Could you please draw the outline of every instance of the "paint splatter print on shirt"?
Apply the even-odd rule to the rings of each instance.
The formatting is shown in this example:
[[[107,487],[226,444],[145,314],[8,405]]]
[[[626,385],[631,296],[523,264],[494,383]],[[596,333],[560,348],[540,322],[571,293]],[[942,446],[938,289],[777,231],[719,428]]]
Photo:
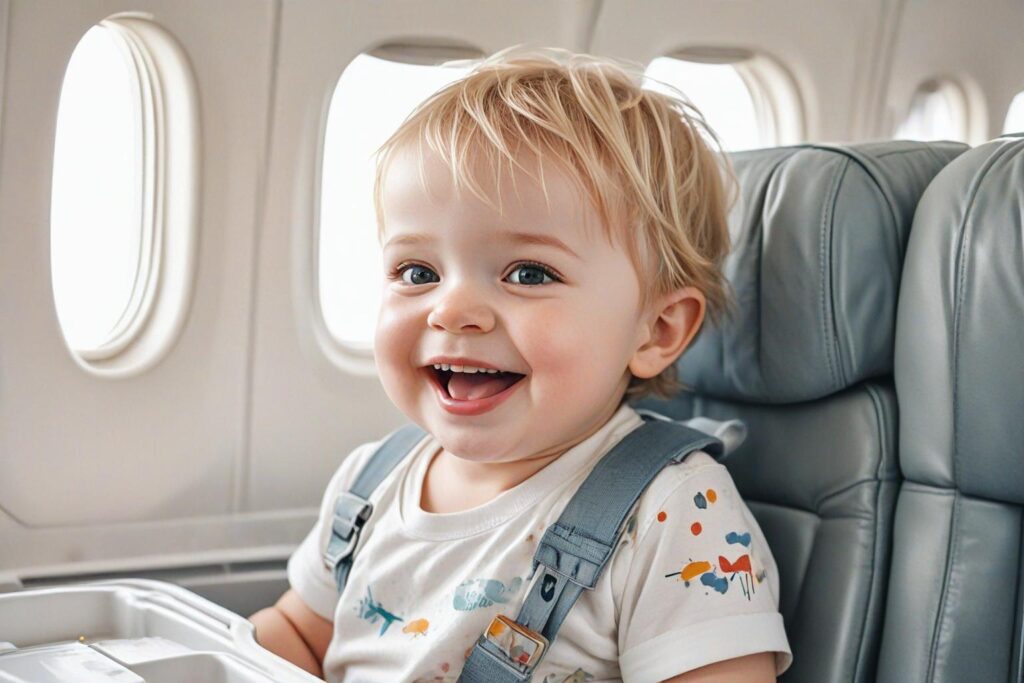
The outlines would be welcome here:
[[[522,578],[517,576],[511,580],[507,586],[499,580],[478,578],[464,581],[457,586],[453,599],[453,606],[455,610],[467,611],[496,604],[505,604],[517,593],[523,582]]]
[[[394,621],[403,621],[403,618],[396,615],[385,609],[381,603],[374,600],[370,586],[367,586],[366,595],[361,601],[359,605],[359,613],[361,618],[371,623],[376,623],[379,619],[383,619],[378,636],[383,636]]]
[[[725,595],[734,582],[739,585],[742,593],[749,602],[756,590],[756,584],[761,583],[768,574],[763,567],[755,573],[750,552],[739,555],[730,560],[725,554],[717,554],[717,564],[708,559],[687,559],[681,570],[664,574],[665,578],[678,578],[688,589],[695,580],[701,586],[715,593]],[[718,499],[718,494],[712,487],[693,494],[693,515],[706,518],[703,524],[699,519],[690,525],[691,536],[698,536],[702,533],[704,524],[709,523],[708,516],[714,515],[714,505]],[[749,531],[734,531],[723,534],[723,552],[730,552],[727,546],[737,545],[749,548],[752,538]]]

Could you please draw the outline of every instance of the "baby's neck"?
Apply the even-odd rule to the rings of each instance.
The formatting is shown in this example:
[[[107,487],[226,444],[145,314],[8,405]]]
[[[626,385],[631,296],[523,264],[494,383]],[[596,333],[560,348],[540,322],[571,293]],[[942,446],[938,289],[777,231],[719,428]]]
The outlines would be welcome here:
[[[465,460],[454,455],[442,448],[435,453],[428,464],[421,490],[420,506],[426,512],[444,514],[464,511],[483,505],[502,493],[524,482],[569,450],[595,433],[608,421],[617,409],[617,404],[611,412],[598,418],[588,430],[567,442],[557,445],[538,455],[510,462],[482,463]]]
[[[469,463],[441,449],[431,459],[423,481],[420,505],[425,512],[444,514],[465,511],[485,504],[506,490],[513,488],[538,472],[560,456],[564,451],[540,458],[504,463],[492,463],[485,465],[478,463]]]

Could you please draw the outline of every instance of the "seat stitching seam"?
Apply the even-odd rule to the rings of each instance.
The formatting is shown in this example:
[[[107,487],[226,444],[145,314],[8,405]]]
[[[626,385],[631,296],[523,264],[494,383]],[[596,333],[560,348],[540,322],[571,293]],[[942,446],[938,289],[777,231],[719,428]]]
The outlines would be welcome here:
[[[839,381],[836,370],[833,365],[832,353],[837,343],[827,326],[832,316],[828,308],[831,301],[831,291],[826,292],[831,282],[828,271],[830,252],[831,229],[834,218],[834,207],[840,179],[845,173],[849,160],[845,158],[843,163],[834,171],[826,201],[823,206],[819,235],[820,289],[819,304],[821,308],[823,336],[825,343],[825,354],[829,372],[833,387],[837,385]]]
[[[864,609],[855,661],[854,680],[860,680],[859,672],[866,666],[863,660],[866,643],[865,639],[872,606],[880,598],[875,591],[885,592],[887,586],[871,586],[876,582],[887,582],[887,576],[880,576],[880,571],[876,564],[879,554],[879,546],[882,526],[879,505],[882,485],[881,470],[886,454],[886,441],[883,435],[884,419],[885,412],[882,408],[880,397],[875,387],[867,386],[867,390],[873,406],[879,428],[876,432],[878,439],[879,458],[876,470],[876,484],[873,509],[875,514],[874,537],[871,547],[872,551],[870,562],[872,569],[867,602]]]
[[[939,607],[937,611],[927,666],[925,682],[930,683],[935,680],[936,659],[940,637],[940,632],[945,616],[950,578],[954,559],[956,555],[959,539],[957,520],[959,515],[960,501],[959,491],[956,491],[950,523],[950,548],[946,561]]]
[[[766,250],[766,226],[768,222],[766,213],[771,185],[782,168],[800,150],[794,150],[794,152],[778,160],[765,175],[766,180],[755,196],[760,209],[756,227],[757,237],[757,274],[756,287],[757,323],[756,330],[757,338],[756,342],[757,366],[760,370],[759,377],[759,389],[763,386],[765,374],[764,349],[765,340],[764,299],[765,256]],[[725,352],[724,343],[722,347],[723,357]]]
[[[1016,581],[1014,603],[1016,611],[1014,615],[1014,630],[1012,637],[1009,667],[1012,676],[1016,676],[1013,680],[1024,680],[1024,643],[1022,639],[1024,635],[1024,627],[1021,623],[1022,619],[1020,613],[1022,596],[1021,553],[1018,551],[1017,579]],[[1024,547],[1024,524],[1018,533],[1018,548]],[[1017,657],[1013,658],[1013,649],[1017,649]]]
[[[900,484],[901,492],[908,491],[924,495],[934,495],[944,497],[948,497],[955,494],[954,490],[946,487],[936,486],[926,483],[913,481],[908,479],[903,479]]]
[[[826,517],[822,516],[820,509],[822,507],[834,499],[850,491],[863,485],[879,481],[878,477],[867,477],[858,479],[850,483],[835,490],[825,494],[815,501],[815,508],[812,512],[827,519],[832,519],[832,517]]]
[[[962,218],[959,223],[958,245],[954,255],[957,260],[954,296],[952,343],[952,444],[953,451],[951,461],[953,484],[957,489],[959,483],[957,479],[959,452],[958,444],[959,434],[958,424],[959,362],[960,332],[964,299],[966,295],[966,285],[967,249],[970,242],[969,230],[971,214],[983,181],[996,162],[1013,145],[1009,145],[1001,149],[995,150],[978,171],[972,180]]]
[[[933,158],[939,165],[938,169],[936,172],[936,174],[955,157],[955,156],[948,160],[944,160],[938,153],[938,152],[929,145],[929,146],[925,148]]]
[[[883,465],[886,461],[885,455],[887,455],[886,442],[882,435],[881,427],[883,426],[885,416],[889,413],[884,408],[878,386],[871,384],[865,384],[865,388],[872,403],[880,429],[876,433],[878,437],[879,457],[876,468],[876,477],[880,482],[882,479]]]

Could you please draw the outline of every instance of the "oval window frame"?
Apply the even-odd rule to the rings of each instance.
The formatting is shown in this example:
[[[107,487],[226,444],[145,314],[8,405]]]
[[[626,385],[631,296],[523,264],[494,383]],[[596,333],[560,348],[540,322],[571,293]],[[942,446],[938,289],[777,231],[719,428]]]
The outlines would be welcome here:
[[[126,52],[129,68],[134,72],[141,113],[141,200],[138,206],[141,224],[139,263],[129,300],[105,342],[92,348],[73,348],[61,328],[62,337],[76,363],[91,374],[107,378],[130,377],[146,371],[166,355],[183,329],[193,289],[196,262],[200,176],[200,124],[197,87],[186,53],[174,38],[148,15],[136,13],[114,14],[96,24],[117,34],[117,42]]]

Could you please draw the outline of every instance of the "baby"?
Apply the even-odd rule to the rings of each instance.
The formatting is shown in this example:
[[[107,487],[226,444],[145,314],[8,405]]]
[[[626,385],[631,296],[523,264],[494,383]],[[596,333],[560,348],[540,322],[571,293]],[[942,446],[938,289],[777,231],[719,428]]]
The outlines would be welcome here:
[[[707,312],[716,318],[728,304],[720,263],[728,249],[726,167],[709,145],[715,139],[697,112],[684,101],[640,88],[639,77],[607,60],[548,50],[499,53],[422,104],[380,149],[376,189],[377,211],[386,275],[374,348],[384,389],[403,414],[428,432],[372,493],[373,513],[361,534],[343,593],[323,560],[338,494],[348,490],[381,442],[364,444],[345,458],[327,487],[318,522],[288,562],[289,589],[274,606],[252,615],[260,644],[329,681],[456,681],[478,638],[498,613],[514,620],[538,572],[531,572],[538,541],[604,454],[645,421],[625,400],[679,391],[673,364],[697,333]],[[533,672],[533,681],[773,681],[792,660],[778,607],[778,575],[764,537],[724,467],[700,450],[657,474],[628,515],[618,546],[593,589],[583,591]]]

